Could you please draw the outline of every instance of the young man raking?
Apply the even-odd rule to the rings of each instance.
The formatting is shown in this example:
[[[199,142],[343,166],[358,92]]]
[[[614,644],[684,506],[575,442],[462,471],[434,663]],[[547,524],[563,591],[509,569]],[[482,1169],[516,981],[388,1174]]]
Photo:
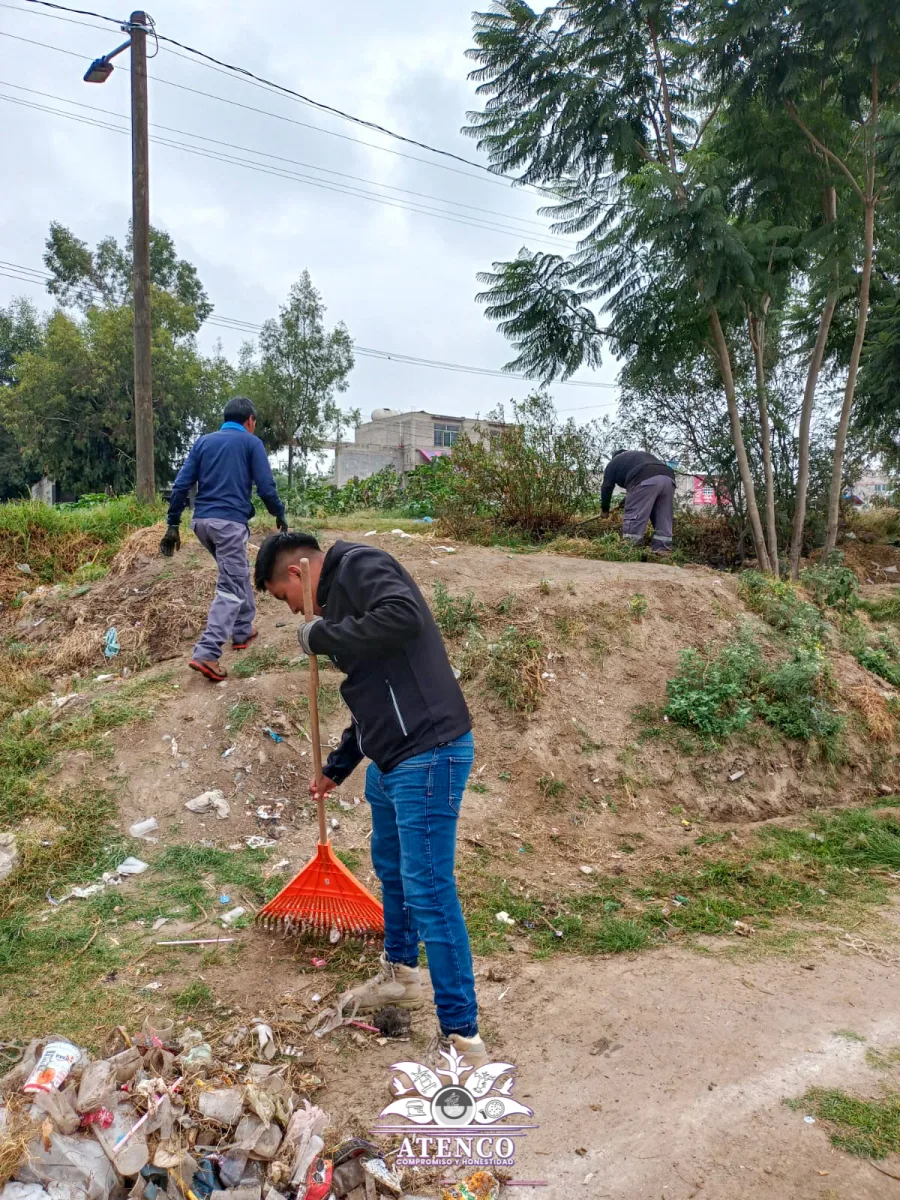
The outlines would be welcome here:
[[[412,577],[391,555],[375,547],[339,541],[325,554],[309,534],[286,533],[270,536],[260,547],[255,566],[255,585],[287,604],[296,615],[304,611],[300,560],[309,560],[316,617],[300,627],[298,638],[307,655],[326,655],[346,677],[340,689],[352,720],[309,792],[319,801],[344,781],[365,757],[370,759],[364,790],[372,812],[372,862],[382,886],[386,942],[378,974],[341,999],[352,1000],[358,1012],[372,1012],[389,1003],[414,1010],[425,1002],[418,964],[420,940],[425,944],[441,1034],[475,1068],[490,1061],[480,1037],[470,943],[456,889],[454,870],[457,821],[474,754],[470,715],[433,617]]]

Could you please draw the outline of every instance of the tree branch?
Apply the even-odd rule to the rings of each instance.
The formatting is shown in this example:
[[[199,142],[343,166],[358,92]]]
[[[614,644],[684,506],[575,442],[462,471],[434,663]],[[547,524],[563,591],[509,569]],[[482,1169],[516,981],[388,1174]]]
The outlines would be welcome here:
[[[818,139],[803,121],[798,112],[796,107],[792,101],[786,100],[785,107],[791,117],[808,139],[819,151],[836,164],[848,179],[861,201],[865,202],[865,196],[863,191],[855,177],[843,160]]]

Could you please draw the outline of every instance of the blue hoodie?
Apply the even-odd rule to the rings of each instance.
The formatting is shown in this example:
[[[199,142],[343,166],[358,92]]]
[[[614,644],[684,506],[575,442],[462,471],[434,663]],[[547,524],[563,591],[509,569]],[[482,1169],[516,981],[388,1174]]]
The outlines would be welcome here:
[[[284,507],[279,497],[263,443],[257,436],[249,433],[243,425],[227,420],[217,432],[201,436],[194,444],[173,485],[168,513],[169,526],[179,524],[191,488],[196,482],[198,489],[193,513],[194,519],[217,519],[247,524],[253,515],[252,490],[254,482],[260,497],[273,517],[284,519]]]

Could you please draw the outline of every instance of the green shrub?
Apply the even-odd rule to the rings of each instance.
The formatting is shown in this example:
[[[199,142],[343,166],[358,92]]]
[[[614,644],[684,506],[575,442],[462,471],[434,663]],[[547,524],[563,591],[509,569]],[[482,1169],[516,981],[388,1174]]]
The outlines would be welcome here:
[[[866,646],[858,650],[856,657],[860,664],[866,669],[882,678],[893,686],[900,687],[900,645],[890,637],[883,634],[879,639],[878,645],[874,647]]]
[[[853,612],[859,605],[859,583],[856,575],[851,569],[843,565],[843,555],[836,550],[813,567],[804,570],[801,574],[801,582],[819,609],[834,608],[844,612]]]
[[[667,704],[664,711],[666,716],[677,723],[694,729],[705,738],[720,739],[746,728],[753,717],[753,706],[750,696],[751,682],[759,673],[762,660],[759,648],[749,635],[745,634],[713,656],[689,649],[682,652],[679,673],[667,683]]]
[[[788,738],[807,741],[815,739],[820,741],[826,749],[836,748],[836,740],[844,725],[844,718],[834,710],[827,699],[834,689],[834,682],[828,665],[820,650],[799,647],[789,660],[761,677],[755,708],[758,715]]]
[[[861,600],[859,606],[873,620],[877,622],[900,622],[900,591],[895,591],[892,595],[872,600]]]

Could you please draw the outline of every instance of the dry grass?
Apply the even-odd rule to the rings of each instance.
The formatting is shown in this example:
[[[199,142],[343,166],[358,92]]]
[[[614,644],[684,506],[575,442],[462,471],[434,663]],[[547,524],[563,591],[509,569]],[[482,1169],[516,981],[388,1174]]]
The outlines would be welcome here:
[[[867,684],[848,689],[848,697],[862,715],[873,740],[880,742],[889,742],[894,740],[895,730],[894,723],[884,697],[877,689]]]
[[[159,552],[159,543],[166,530],[166,522],[160,522],[155,525],[135,530],[126,539],[110,565],[110,575],[119,576],[131,572],[140,558],[157,556]]]
[[[29,1117],[26,1110],[30,1107],[29,1097],[14,1095],[7,1100],[4,1110],[5,1120],[0,1130],[0,1188],[6,1184],[26,1160],[28,1143],[39,1133],[40,1124]]]

